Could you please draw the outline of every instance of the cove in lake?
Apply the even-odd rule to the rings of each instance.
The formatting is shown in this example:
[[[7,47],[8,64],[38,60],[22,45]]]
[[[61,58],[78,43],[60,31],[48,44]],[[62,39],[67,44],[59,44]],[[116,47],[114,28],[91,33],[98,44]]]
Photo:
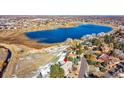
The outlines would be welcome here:
[[[112,27],[99,25],[91,24],[80,24],[82,25],[66,28],[59,28],[51,30],[44,30],[31,32],[27,32],[25,33],[28,38],[29,36],[29,38],[37,41],[43,43],[57,43],[65,41],[67,38],[78,39],[79,39],[83,36],[89,34],[94,34],[92,33],[97,34],[102,32],[106,32],[104,33],[111,31],[112,29]]]

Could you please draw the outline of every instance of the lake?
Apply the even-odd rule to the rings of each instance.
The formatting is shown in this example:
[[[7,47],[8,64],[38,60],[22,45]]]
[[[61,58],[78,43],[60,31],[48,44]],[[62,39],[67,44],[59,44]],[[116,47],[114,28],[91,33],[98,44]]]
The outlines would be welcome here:
[[[25,35],[31,39],[35,40],[42,43],[55,43],[64,42],[66,40],[68,39],[66,38],[79,39],[83,36],[89,34],[97,34],[101,32],[106,32],[104,33],[111,31],[112,29],[112,27],[99,25],[91,24],[82,24],[78,26],[76,26],[65,28],[59,28],[51,30],[45,30],[30,32],[26,32]]]

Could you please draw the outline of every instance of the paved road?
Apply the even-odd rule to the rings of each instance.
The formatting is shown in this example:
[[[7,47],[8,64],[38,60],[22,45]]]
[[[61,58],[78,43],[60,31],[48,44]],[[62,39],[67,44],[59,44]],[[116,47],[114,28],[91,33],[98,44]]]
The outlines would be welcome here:
[[[8,65],[9,61],[11,57],[11,51],[7,48],[3,47],[1,48],[7,49],[8,53],[7,57],[4,63],[4,65],[1,71],[0,72],[0,78],[2,78],[3,74],[3,73]]]
[[[83,56],[82,58],[81,65],[80,69],[79,78],[85,78],[85,73],[87,70],[87,61]]]

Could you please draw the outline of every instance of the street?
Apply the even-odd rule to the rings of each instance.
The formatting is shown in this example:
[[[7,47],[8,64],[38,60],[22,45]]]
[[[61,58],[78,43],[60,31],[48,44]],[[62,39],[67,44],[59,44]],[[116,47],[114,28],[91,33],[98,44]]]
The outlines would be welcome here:
[[[85,73],[87,70],[87,61],[83,56],[82,58],[81,65],[80,69],[79,78],[85,78]]]
[[[0,72],[0,78],[2,78],[3,74],[3,73],[7,67],[8,64],[11,57],[11,52],[8,48],[4,47],[2,48],[7,49],[8,53],[8,54],[3,67],[1,71]]]

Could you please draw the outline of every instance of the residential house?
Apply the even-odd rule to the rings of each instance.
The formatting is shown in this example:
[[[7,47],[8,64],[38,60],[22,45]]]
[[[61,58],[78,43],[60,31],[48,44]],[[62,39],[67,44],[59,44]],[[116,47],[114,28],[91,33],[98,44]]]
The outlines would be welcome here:
[[[72,67],[73,63],[70,61],[66,62],[63,66],[62,64],[61,69],[62,67],[65,73],[65,76],[67,76],[72,69]]]

